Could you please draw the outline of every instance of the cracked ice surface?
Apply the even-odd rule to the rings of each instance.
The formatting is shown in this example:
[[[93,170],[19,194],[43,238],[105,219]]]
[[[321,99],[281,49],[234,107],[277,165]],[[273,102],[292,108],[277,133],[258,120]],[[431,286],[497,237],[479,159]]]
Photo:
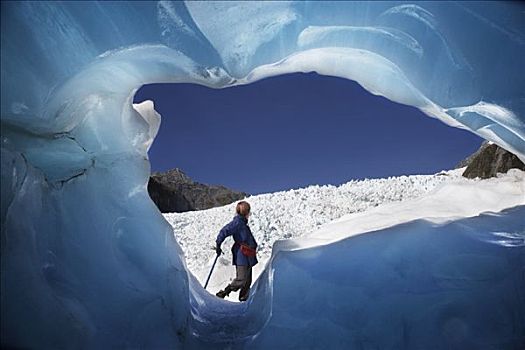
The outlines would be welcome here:
[[[519,3],[459,2],[449,3],[347,2],[1,2],[1,134],[2,144],[1,257],[2,345],[38,348],[158,348],[191,346],[240,347],[249,343],[254,347],[316,347],[316,341],[331,340],[333,347],[450,348],[516,347],[523,342],[523,279],[523,247],[515,237],[523,234],[522,207],[442,225],[420,221],[376,234],[359,236],[330,245],[296,251],[281,249],[261,276],[249,304],[232,306],[209,298],[188,274],[183,256],[170,227],[149,199],[145,188],[150,169],[146,154],[159,125],[159,116],[147,105],[137,111],[132,106],[133,93],[143,84],[158,82],[189,82],[216,88],[249,83],[272,75],[307,71],[353,79],[373,93],[416,107],[450,125],[465,128],[525,158],[524,126],[525,98],[523,5]],[[222,324],[215,322],[227,313],[230,321]],[[310,291],[297,297],[297,290]]]

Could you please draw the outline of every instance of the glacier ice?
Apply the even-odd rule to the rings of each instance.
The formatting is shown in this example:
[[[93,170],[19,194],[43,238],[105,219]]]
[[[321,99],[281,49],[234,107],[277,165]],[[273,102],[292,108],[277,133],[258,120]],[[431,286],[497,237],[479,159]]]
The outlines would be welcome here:
[[[44,348],[161,347],[247,345],[264,348],[293,338],[292,346],[315,347],[316,341],[333,341],[326,346],[438,348],[442,345],[482,348],[493,344],[511,348],[524,340],[523,272],[523,207],[440,226],[420,221],[328,246],[293,252],[280,251],[258,281],[257,292],[248,304],[231,306],[209,299],[187,270],[170,228],[149,199],[145,186],[149,172],[147,153],[160,122],[156,113],[132,108],[133,94],[141,85],[156,82],[189,82],[220,89],[280,74],[313,71],[355,80],[372,93],[414,106],[452,126],[465,128],[525,158],[525,77],[523,73],[525,25],[521,3],[457,2],[452,3],[350,2],[1,2],[1,263],[1,345]],[[349,277],[339,290],[332,285],[342,274]],[[304,305],[322,305],[324,313],[312,318],[319,308]],[[297,289],[312,291],[297,300]],[[325,256],[329,257],[321,267],[316,262]],[[495,232],[493,239],[476,239]],[[429,250],[427,255],[417,253],[421,247]],[[424,245],[426,236],[435,246]],[[448,249],[455,255],[442,255]]]
[[[523,340],[525,303],[523,299],[523,277],[516,272],[523,269],[523,221],[509,219],[525,215],[525,206],[520,206],[495,216],[487,214],[442,225],[430,225],[425,221],[415,221],[383,230],[346,239],[337,244],[279,254],[273,257],[272,270],[264,272],[257,287],[265,289],[264,278],[270,278],[273,285],[271,311],[268,321],[246,344],[251,348],[268,348],[268,343],[279,347],[309,349],[327,348],[336,349],[444,349],[457,347],[462,349],[517,348]],[[518,248],[512,251],[498,241],[482,242],[480,236],[493,236],[500,227],[505,232],[520,232],[520,238],[511,238]],[[263,298],[258,293],[255,298]]]

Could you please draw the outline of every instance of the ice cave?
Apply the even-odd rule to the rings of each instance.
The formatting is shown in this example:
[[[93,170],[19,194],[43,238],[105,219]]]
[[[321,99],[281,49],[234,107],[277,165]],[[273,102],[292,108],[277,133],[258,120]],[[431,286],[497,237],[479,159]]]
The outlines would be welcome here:
[[[149,198],[146,185],[150,170],[147,152],[160,126],[160,117],[149,103],[136,110],[131,106],[134,94],[144,83],[183,82],[221,88],[250,83],[268,77],[296,72],[311,72],[353,80],[372,93],[414,107],[452,127],[464,128],[525,159],[525,6],[518,2],[169,2],[16,2],[1,3],[1,347],[51,349],[74,348],[214,349],[522,349],[525,342],[525,202],[521,192],[511,207],[439,220],[422,217],[406,222],[347,234],[337,223],[311,238],[281,241],[273,247],[272,257],[254,286],[254,293],[245,304],[226,303],[208,294],[189,272],[171,228]],[[481,192],[473,199],[499,201]]]

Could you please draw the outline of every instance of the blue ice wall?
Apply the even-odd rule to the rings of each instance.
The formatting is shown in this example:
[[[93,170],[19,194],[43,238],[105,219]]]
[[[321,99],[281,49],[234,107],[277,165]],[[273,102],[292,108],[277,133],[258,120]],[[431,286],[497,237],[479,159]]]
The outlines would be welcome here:
[[[157,82],[192,82],[215,88],[246,84],[272,75],[311,71],[353,79],[373,93],[413,106],[453,126],[465,128],[525,158],[525,77],[523,73],[525,26],[523,4],[492,2],[416,2],[311,2],[1,2],[1,133],[2,139],[1,258],[2,344],[47,348],[78,347],[181,347],[195,337],[190,328],[194,313],[188,300],[193,295],[179,247],[174,240],[170,229],[148,198],[145,186],[149,172],[147,151],[159,120],[138,114],[131,106],[133,93],[143,84]]]
[[[347,239],[336,244],[274,256],[271,299],[272,312],[265,326],[246,344],[246,348],[265,349],[270,347],[306,349],[519,349],[525,342],[525,236],[524,227],[525,207],[521,206],[497,214],[486,214],[443,225],[437,225],[421,220]]]

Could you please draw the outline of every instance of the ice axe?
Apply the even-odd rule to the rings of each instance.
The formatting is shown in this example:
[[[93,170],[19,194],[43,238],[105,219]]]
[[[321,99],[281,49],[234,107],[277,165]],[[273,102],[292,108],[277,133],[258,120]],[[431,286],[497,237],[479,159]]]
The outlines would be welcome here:
[[[206,289],[207,285],[208,285],[210,278],[220,254],[217,254],[214,261],[208,276],[205,284],[204,289]]]

